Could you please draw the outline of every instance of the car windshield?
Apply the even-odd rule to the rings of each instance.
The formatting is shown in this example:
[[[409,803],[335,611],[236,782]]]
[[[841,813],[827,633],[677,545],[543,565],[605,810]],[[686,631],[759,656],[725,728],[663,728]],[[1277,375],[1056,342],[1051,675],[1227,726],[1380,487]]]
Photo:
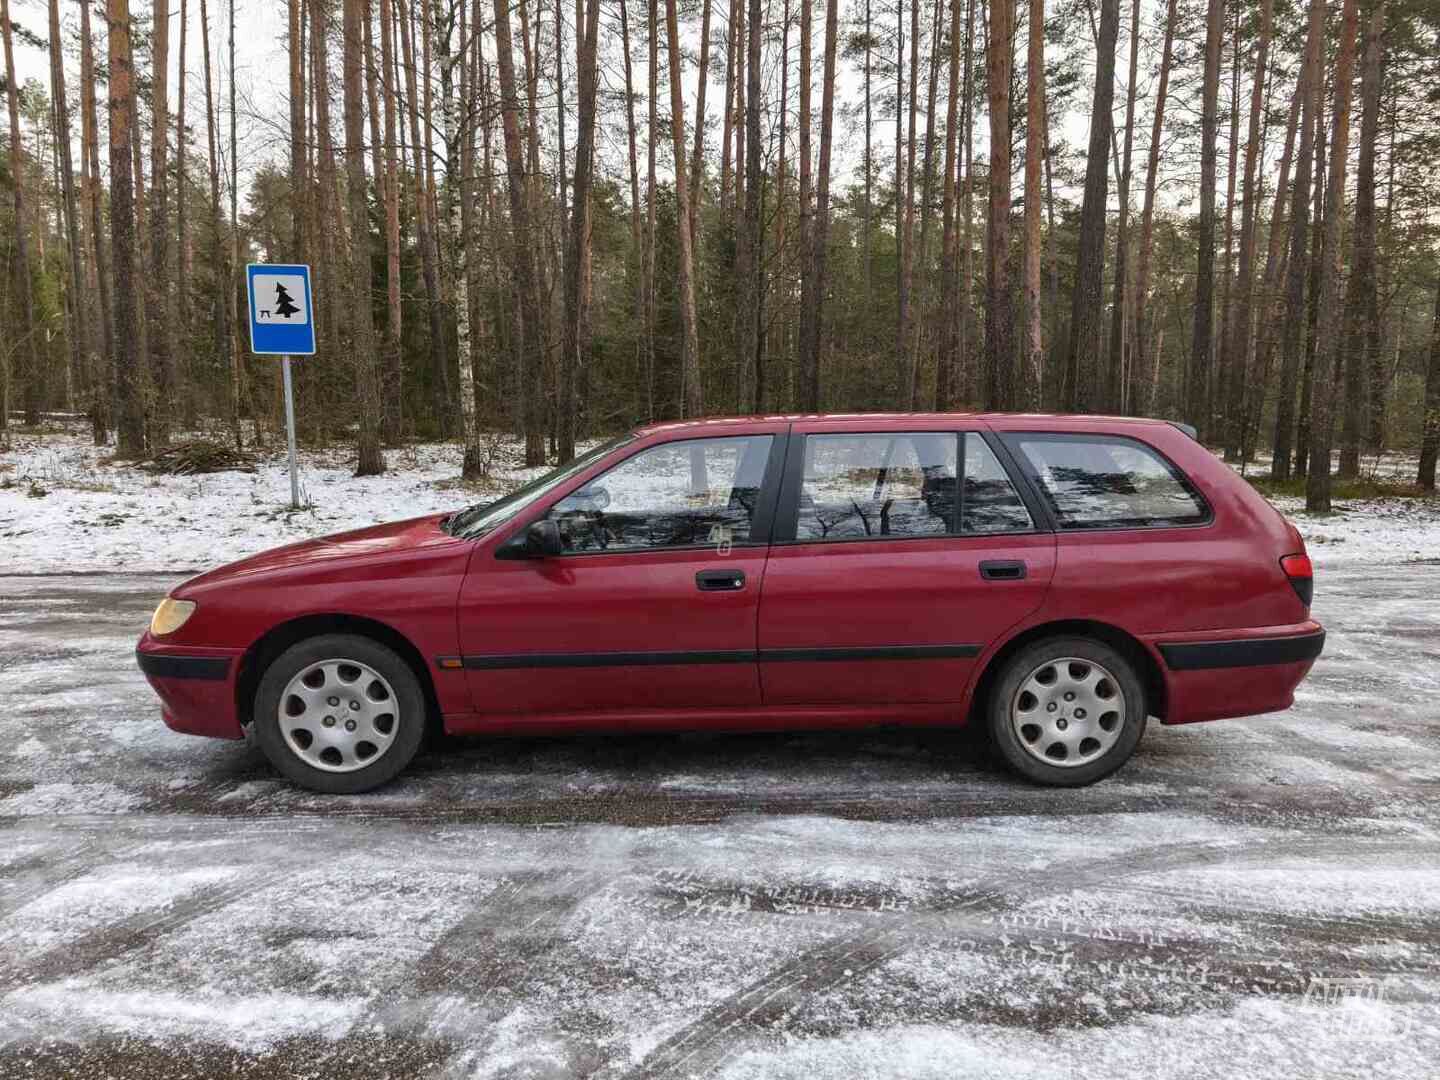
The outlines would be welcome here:
[[[473,539],[484,536],[610,452],[634,440],[636,436],[632,433],[602,444],[562,466],[534,480],[499,500],[486,504],[477,504],[455,513],[443,522],[443,528],[450,535]]]

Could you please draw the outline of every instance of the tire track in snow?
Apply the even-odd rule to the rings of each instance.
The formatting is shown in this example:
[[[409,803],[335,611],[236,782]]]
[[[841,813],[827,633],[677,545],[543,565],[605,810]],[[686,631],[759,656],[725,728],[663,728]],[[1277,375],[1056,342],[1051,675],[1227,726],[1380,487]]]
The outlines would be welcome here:
[[[450,1017],[477,1007],[497,1015],[507,1006],[488,999],[503,993],[508,1001],[518,999],[544,968],[544,957],[564,940],[563,927],[581,903],[616,876],[595,870],[557,875],[553,872],[535,871],[510,876],[481,898],[461,919],[444,932],[404,974],[376,992],[369,1007],[316,1063],[321,1076],[330,1067],[340,1067],[376,1038],[443,1042]]]
[[[52,947],[30,958],[0,964],[0,996],[27,984],[75,977],[99,966],[151,947],[164,938],[207,916],[249,897],[289,877],[292,873],[288,867],[272,869],[260,874],[240,873],[230,880],[200,887],[181,896],[162,908],[142,911],[87,932],[80,937]]]
[[[1354,856],[1354,842],[1327,838],[1306,841],[1287,838],[1246,845],[1206,843],[1167,845],[1116,854],[1077,866],[1073,862],[1036,871],[1005,874],[950,908],[899,915],[908,925],[894,927],[895,918],[884,919],[885,925],[834,938],[793,957],[736,992],[705,1009],[698,1018],[662,1042],[626,1076],[631,1080],[647,1080],[712,1072],[734,1052],[734,1040],[726,1038],[740,1028],[803,1005],[803,998],[832,988],[917,946],[926,935],[960,933],[996,937],[1003,931],[965,922],[965,915],[1009,912],[1043,896],[1053,896],[1126,878],[1214,864],[1261,862],[1279,855],[1318,855],[1339,847]],[[1417,843],[1382,841],[1365,847],[1369,851],[1415,854]]]

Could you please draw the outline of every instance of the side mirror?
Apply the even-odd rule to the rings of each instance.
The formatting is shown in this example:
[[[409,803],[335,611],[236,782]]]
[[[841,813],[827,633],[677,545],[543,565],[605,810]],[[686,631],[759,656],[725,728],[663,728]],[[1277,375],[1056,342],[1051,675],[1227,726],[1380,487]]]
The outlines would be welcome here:
[[[543,519],[530,524],[525,533],[525,546],[527,555],[533,558],[542,558],[560,555],[564,550],[557,522],[549,519]]]
[[[496,558],[508,560],[529,560],[558,555],[563,552],[563,544],[557,523],[553,520],[545,519],[533,523],[524,530],[508,539],[496,552]]]

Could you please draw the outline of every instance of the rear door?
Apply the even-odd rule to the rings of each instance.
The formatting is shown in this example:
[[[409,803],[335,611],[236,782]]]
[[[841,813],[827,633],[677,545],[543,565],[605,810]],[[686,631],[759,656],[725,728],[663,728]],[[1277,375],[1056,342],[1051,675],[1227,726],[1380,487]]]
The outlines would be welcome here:
[[[760,700],[756,659],[756,620],[775,490],[783,457],[785,425],[749,425],[743,434],[637,444],[631,453],[516,525],[521,530],[538,516],[558,522],[564,553],[541,559],[506,559],[478,552],[463,586],[458,613],[463,659],[478,713],[576,714],[648,710],[727,710],[757,706]]]
[[[858,429],[853,423],[812,421],[793,425],[760,611],[759,637],[761,690],[766,705],[944,703],[961,701],[976,661],[987,645],[1041,605],[1054,569],[1055,535],[1037,528],[1037,508],[1029,507],[1001,463],[1005,450],[978,430],[904,428]]]

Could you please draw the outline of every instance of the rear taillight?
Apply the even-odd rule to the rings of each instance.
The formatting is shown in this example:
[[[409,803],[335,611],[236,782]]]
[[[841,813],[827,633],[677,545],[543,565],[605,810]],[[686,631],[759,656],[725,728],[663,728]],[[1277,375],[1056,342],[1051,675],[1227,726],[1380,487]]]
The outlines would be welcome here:
[[[1284,555],[1280,560],[1280,564],[1290,583],[1301,600],[1308,608],[1312,602],[1313,592],[1313,567],[1308,555],[1301,553]]]

